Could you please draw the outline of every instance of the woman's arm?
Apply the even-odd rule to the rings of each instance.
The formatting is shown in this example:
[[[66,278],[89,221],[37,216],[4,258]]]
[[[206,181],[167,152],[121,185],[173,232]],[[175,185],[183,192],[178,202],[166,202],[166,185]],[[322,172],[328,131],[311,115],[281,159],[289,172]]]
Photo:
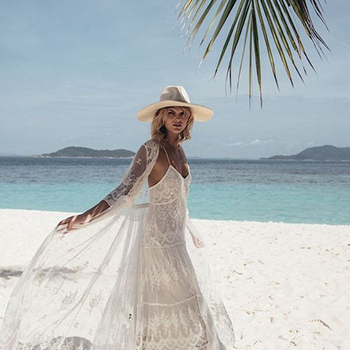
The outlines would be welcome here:
[[[57,226],[57,231],[62,231],[62,233],[66,233],[72,230],[72,226],[78,224],[83,224],[92,221],[92,219],[101,214],[110,207],[106,201],[102,200],[100,202],[93,207],[89,209],[83,213],[78,215],[71,216],[59,222]],[[64,227],[59,228],[59,226],[66,226],[64,225],[68,225],[66,228]]]
[[[139,185],[141,185],[142,181],[140,181],[147,167],[147,149],[144,143],[139,149],[135,155],[133,159],[129,168],[124,175],[119,185],[113,190],[105,196],[102,200],[106,202],[109,206],[113,206],[121,197],[127,196],[133,198],[137,194],[139,189]]]
[[[192,238],[193,243],[197,248],[201,248],[205,246],[206,245],[202,236],[201,236],[192,222],[189,216],[189,211],[187,208],[186,219],[186,227]]]
[[[118,186],[104,197],[98,204],[81,214],[69,217],[59,222],[56,229],[58,231],[62,231],[66,233],[72,229],[73,225],[84,224],[94,220],[95,218],[99,217],[108,209],[113,205],[117,205],[122,201],[123,197],[128,197],[131,199],[137,194],[142,182],[141,179],[147,167],[147,150],[145,145],[143,143],[135,155],[129,167]]]
[[[192,238],[193,243],[197,248],[201,248],[205,246],[205,244],[202,236],[201,236],[192,222],[189,216],[189,211],[187,208],[186,215],[186,227]],[[188,164],[186,155],[185,154],[183,147],[182,146],[180,147],[182,154],[182,156],[184,160],[184,164]]]

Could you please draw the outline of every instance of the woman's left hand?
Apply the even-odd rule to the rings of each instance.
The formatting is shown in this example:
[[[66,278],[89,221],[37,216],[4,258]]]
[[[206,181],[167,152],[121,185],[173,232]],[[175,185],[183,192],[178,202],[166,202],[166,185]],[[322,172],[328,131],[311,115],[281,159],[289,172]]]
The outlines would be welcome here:
[[[194,236],[192,236],[192,239],[194,244],[197,248],[201,248],[204,247],[204,243],[196,237]]]

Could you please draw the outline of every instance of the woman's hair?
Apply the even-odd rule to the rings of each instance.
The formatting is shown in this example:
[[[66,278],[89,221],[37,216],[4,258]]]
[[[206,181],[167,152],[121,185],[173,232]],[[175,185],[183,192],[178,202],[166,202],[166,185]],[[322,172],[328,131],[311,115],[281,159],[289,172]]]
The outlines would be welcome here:
[[[151,138],[157,142],[161,145],[164,144],[167,137],[167,131],[164,125],[164,120],[167,115],[167,110],[172,107],[165,107],[158,110],[152,120],[151,127]],[[194,118],[190,107],[180,106],[181,110],[188,116],[186,128],[179,134],[179,138],[176,144],[176,146],[181,144],[187,140],[191,140],[191,130],[193,126]]]

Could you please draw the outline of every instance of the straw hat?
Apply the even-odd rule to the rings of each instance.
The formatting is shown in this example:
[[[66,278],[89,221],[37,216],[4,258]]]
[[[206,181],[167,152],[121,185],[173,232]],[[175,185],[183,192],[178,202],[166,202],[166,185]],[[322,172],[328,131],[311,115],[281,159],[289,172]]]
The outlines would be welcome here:
[[[213,115],[213,111],[209,108],[201,105],[190,103],[188,95],[185,89],[181,86],[167,86],[163,91],[158,102],[149,105],[140,110],[137,114],[138,121],[145,122],[152,121],[153,118],[158,110],[165,107],[181,106],[190,107],[194,116],[194,120],[199,121],[206,121],[210,120]]]

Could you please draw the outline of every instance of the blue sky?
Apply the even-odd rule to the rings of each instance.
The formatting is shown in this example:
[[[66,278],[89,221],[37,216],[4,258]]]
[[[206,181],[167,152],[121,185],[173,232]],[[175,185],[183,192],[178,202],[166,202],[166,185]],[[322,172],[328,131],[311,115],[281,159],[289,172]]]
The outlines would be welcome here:
[[[319,59],[312,46],[304,37],[304,42],[317,70],[317,75],[310,68],[303,84],[295,75],[295,90],[289,85],[279,62],[278,69],[281,92],[276,89],[266,59],[263,79],[264,107],[260,110],[257,91],[254,87],[253,107],[249,110],[245,69],[237,98],[234,89],[232,94],[225,94],[225,61],[215,80],[211,80],[220,50],[221,37],[201,66],[197,70],[204,47],[199,48],[199,35],[190,50],[184,50],[187,39],[180,30],[180,24],[177,18],[176,2],[157,0],[119,2],[115,1],[69,0],[18,0],[0,2],[0,75],[0,155],[8,154],[29,155],[51,152],[72,145],[103,149],[127,148],[135,151],[141,143],[149,138],[150,124],[137,122],[136,112],[145,105],[158,101],[161,91],[168,85],[181,85],[185,87],[192,102],[209,106],[216,112],[211,121],[206,123],[195,123],[191,141],[184,144],[188,156],[213,157],[256,158],[282,154],[295,154],[308,147],[329,144],[341,147],[350,146],[349,136],[350,124],[349,66],[350,50],[349,24],[350,4],[345,0],[324,4],[325,16],[330,32],[315,18],[315,22],[331,50],[323,60]]]

